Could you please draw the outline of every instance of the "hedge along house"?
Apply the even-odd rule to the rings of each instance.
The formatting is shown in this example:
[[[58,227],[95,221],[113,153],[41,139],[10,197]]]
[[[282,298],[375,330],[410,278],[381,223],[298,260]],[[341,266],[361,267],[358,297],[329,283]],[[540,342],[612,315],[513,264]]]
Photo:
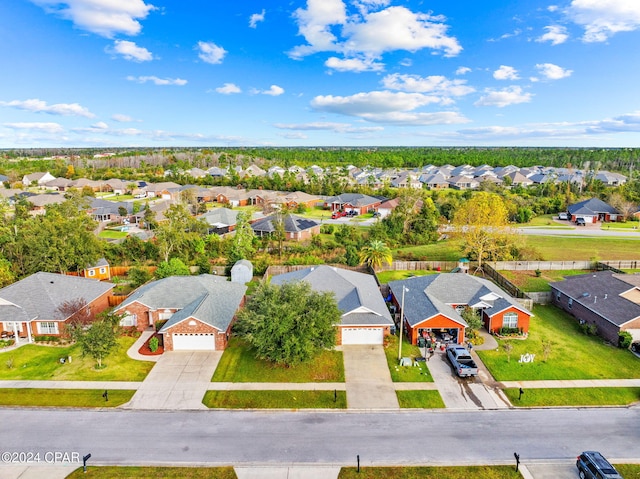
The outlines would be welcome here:
[[[87,278],[43,272],[39,272],[6,287],[0,290],[0,334],[4,337],[13,337],[18,344],[22,339],[32,343],[34,336],[62,336],[65,332],[65,325],[77,318],[91,318],[109,307],[109,298],[112,294],[113,284]]]
[[[419,337],[426,337],[432,335],[440,339],[453,341],[460,344],[464,342],[467,325],[461,314],[467,307],[476,311],[481,317],[488,332],[497,333],[503,328],[517,328],[527,334],[532,313],[521,306],[517,301],[490,281],[466,274],[454,273],[442,273],[411,278],[404,280],[390,282],[391,300],[399,312],[406,333],[412,344],[416,344]],[[401,310],[402,304],[403,286],[404,288],[404,311]]]
[[[342,313],[340,324],[334,325],[337,329],[337,344],[383,344],[384,337],[390,334],[393,322],[374,277],[368,274],[348,270],[324,265],[320,265],[271,277],[271,284],[279,285],[289,282],[307,281],[313,290],[321,292],[332,292]]]
[[[140,331],[159,325],[165,351],[180,350],[225,350],[237,310],[244,304],[244,297],[247,287],[241,284],[229,282],[226,278],[207,274],[196,276],[172,276],[143,285],[135,291],[122,303],[116,308],[116,312],[124,314],[121,326],[136,328]]]
[[[597,328],[597,334],[613,344],[618,344],[619,334],[623,331],[627,331],[632,335],[634,340],[640,340],[640,275],[630,274],[617,274],[612,271],[602,271],[587,274],[568,277],[561,282],[550,283],[553,304],[563,309],[577,319],[581,324],[592,325]]]

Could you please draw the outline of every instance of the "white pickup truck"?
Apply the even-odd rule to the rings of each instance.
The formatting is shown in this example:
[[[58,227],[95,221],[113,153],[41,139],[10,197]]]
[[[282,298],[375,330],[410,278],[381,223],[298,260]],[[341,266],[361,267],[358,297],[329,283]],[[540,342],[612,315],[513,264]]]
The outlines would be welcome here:
[[[478,376],[478,368],[467,349],[459,344],[448,344],[446,350],[446,352],[448,359],[459,377]]]

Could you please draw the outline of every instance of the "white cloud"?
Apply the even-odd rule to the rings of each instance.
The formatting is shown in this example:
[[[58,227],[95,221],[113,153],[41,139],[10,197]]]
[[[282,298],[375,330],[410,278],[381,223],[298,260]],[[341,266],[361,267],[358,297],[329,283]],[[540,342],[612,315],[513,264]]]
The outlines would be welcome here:
[[[257,23],[262,22],[265,20],[265,11],[264,9],[260,12],[262,13],[257,13],[253,14],[250,16],[249,25],[250,28],[255,28],[257,27]]]
[[[413,52],[426,48],[443,52],[445,56],[456,56],[462,49],[456,38],[447,35],[448,26],[444,22],[444,17],[421,13],[415,13],[404,7],[388,7],[389,2],[385,0],[368,0],[356,2],[355,7],[359,13],[348,14],[346,4],[341,0],[307,0],[307,7],[295,10],[294,17],[298,25],[299,35],[303,36],[307,43],[293,48],[289,53],[292,58],[299,59],[318,52],[334,52],[344,54],[346,58],[359,57],[377,59],[385,52],[404,50]],[[342,28],[334,30],[335,25]]]
[[[533,95],[530,93],[524,93],[521,87],[517,86],[511,86],[501,90],[485,89],[485,95],[481,97],[478,101],[473,104],[476,106],[496,106],[500,108],[514,104],[527,103],[531,101]]]
[[[501,65],[493,74],[493,77],[498,80],[514,80],[519,79],[518,73],[516,69],[510,66]]]
[[[64,131],[63,127],[59,124],[54,122],[20,122],[16,123],[4,123],[3,126],[11,129],[18,130],[31,130],[49,133],[60,133]]]
[[[148,50],[146,48],[137,46],[135,42],[123,40],[116,40],[111,48],[107,47],[105,50],[109,53],[112,53],[120,55],[127,60],[139,62],[149,61],[153,60],[153,54]]]
[[[565,27],[556,25],[552,25],[544,27],[546,33],[542,35],[535,40],[537,42],[550,42],[552,46],[564,43],[568,38],[569,36]]]
[[[98,122],[92,125],[91,124],[91,128],[102,130],[108,129],[110,127],[104,122]]]
[[[171,78],[160,78],[156,76],[140,76],[136,77],[132,76],[127,76],[126,80],[132,81],[143,84],[149,82],[162,86],[169,85],[183,86],[187,84],[187,80],[178,78],[173,79]]]
[[[583,42],[603,42],[615,34],[620,32],[633,31],[640,28],[640,2],[633,0],[572,0],[570,6],[565,10],[565,14],[575,23],[585,28]]]
[[[215,89],[216,92],[223,94],[232,94],[241,93],[242,90],[238,86],[233,83],[225,83],[224,85]]]
[[[277,85],[271,85],[271,87],[267,90],[252,89],[251,92],[253,94],[261,94],[273,96],[278,96],[282,95],[285,91],[283,88]]]
[[[506,33],[502,35],[496,39],[492,38],[487,41],[491,42],[495,42],[513,37],[518,36],[522,33],[522,30],[518,29],[517,29],[512,32],[508,33]]]
[[[144,20],[150,11],[156,9],[153,5],[147,4],[142,0],[32,0],[33,3],[42,7],[49,13],[53,13],[73,22],[76,27],[111,39],[115,34],[137,35],[142,27],[138,20]]]
[[[299,132],[291,132],[293,133],[280,134],[279,136],[288,140],[305,140],[309,138],[306,134]]]
[[[111,116],[111,119],[118,122],[133,122],[134,120],[133,118],[127,115],[121,114],[115,114]]]
[[[564,69],[557,65],[549,63],[545,63],[543,64],[536,64],[535,66],[538,71],[546,78],[552,80],[556,80],[569,77],[572,74],[573,70]]]
[[[348,123],[328,122],[310,122],[312,123],[292,124],[284,124],[280,123],[274,124],[274,127],[281,129],[291,130],[312,131],[332,131],[338,133],[364,133],[375,132],[384,130],[384,127],[355,127]]]
[[[214,64],[220,64],[227,52],[224,48],[221,47],[212,42],[208,42],[198,41],[197,48],[199,51],[198,57],[202,60],[207,63]]]
[[[6,106],[28,111],[39,113],[46,113],[54,115],[71,116],[80,116],[88,118],[92,118],[96,116],[86,108],[77,103],[65,104],[64,103],[48,105],[45,101],[37,99],[29,99],[24,101],[16,100],[7,102],[3,101],[0,101],[0,106]]]
[[[464,75],[472,71],[471,68],[462,66],[462,67],[457,68],[455,72],[456,75]]]
[[[330,57],[324,64],[329,68],[342,72],[348,71],[357,73],[371,71],[380,71],[384,70],[384,64],[376,62],[372,59],[347,58],[343,59],[335,57]]]
[[[435,76],[421,77],[417,75],[400,74],[396,73],[384,77],[382,83],[386,88],[408,92],[421,93],[431,93],[441,95],[446,97],[455,96],[463,96],[472,93],[475,89],[466,85],[466,80],[450,80],[443,76]]]

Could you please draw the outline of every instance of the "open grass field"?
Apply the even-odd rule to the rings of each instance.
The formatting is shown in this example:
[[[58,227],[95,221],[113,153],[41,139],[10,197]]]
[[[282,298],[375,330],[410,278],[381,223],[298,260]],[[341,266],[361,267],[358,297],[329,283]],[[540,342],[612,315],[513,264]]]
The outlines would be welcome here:
[[[415,366],[399,366],[398,355],[399,351],[398,336],[391,335],[386,338],[384,349],[391,376],[393,382],[433,382],[433,379],[425,363],[419,363],[419,367]],[[402,352],[402,357],[410,357],[412,358],[421,357],[421,353],[418,347],[409,343],[403,339]]]
[[[69,479],[147,479],[152,478],[175,479],[238,479],[233,467],[214,467],[210,468],[196,467],[146,467],[128,466],[124,467],[114,466],[96,467],[88,466],[85,474],[82,467],[79,468],[66,477]]]
[[[409,390],[405,391],[396,391],[400,407],[403,408],[423,408],[428,409],[445,408],[444,403],[438,391],[436,390]]]
[[[635,387],[629,388],[617,388],[533,388],[527,389],[519,400],[519,389],[505,389],[504,392],[515,407],[549,407],[570,406],[574,407],[585,406],[627,406],[640,401],[640,388]]]
[[[456,261],[462,257],[462,241],[449,239],[432,244],[399,248],[392,250],[393,258],[397,260],[406,260],[443,261]]]
[[[294,383],[305,382],[344,382],[344,370],[342,353],[338,351],[324,351],[311,362],[288,368],[272,364],[255,358],[253,349],[240,339],[232,337],[229,342],[229,346],[225,350],[212,379],[215,382],[290,382]]]
[[[104,390],[76,389],[50,389],[28,388],[0,388],[0,405],[7,406],[26,406],[49,407],[117,407],[129,401],[135,392],[134,390],[108,390],[108,402],[103,396]]]
[[[209,408],[250,409],[345,409],[347,404],[345,391],[290,390],[271,390],[257,391],[207,391],[202,402]]]
[[[69,346],[52,346],[28,344],[13,350],[0,353],[0,380],[65,380],[88,381],[142,381],[151,369],[155,363],[151,362],[134,360],[128,357],[126,353],[129,347],[135,342],[136,338],[123,336],[118,339],[118,346],[103,362],[104,368],[99,370],[95,369],[95,361],[88,357],[82,357],[80,347],[76,344]],[[67,358],[72,357],[72,362],[60,363],[60,358]]]
[[[509,340],[513,347],[509,360],[502,346],[506,340],[499,340],[499,350],[478,351],[479,356],[497,380],[590,379],[609,379],[640,378],[640,360],[629,351],[605,344],[602,339],[596,336],[586,336],[581,330],[577,321],[566,313],[553,306],[537,306],[532,310],[535,315],[531,320],[529,335],[527,340]],[[534,363],[519,363],[519,357],[524,354],[535,354]],[[544,359],[543,341],[552,344],[548,359]]]
[[[361,467],[359,473],[355,467],[345,468],[343,467],[339,475],[339,479],[467,479],[471,478],[484,479],[522,479],[521,473],[515,471],[514,466],[462,466],[460,467]]]
[[[561,270],[541,271],[541,274],[538,278],[535,271],[509,271],[501,270],[500,272],[505,278],[525,292],[534,292],[551,291],[549,283],[563,280],[565,277],[589,273],[589,270]]]
[[[120,239],[124,238],[128,236],[128,233],[123,231],[118,231],[109,229],[105,229],[99,233],[98,237],[104,239]]]
[[[634,239],[616,238],[551,236],[532,236],[525,236],[526,245],[535,248],[541,255],[543,260],[551,261],[562,260],[595,260],[637,259],[640,249],[640,242]]]
[[[411,271],[403,270],[398,270],[394,271],[384,271],[376,273],[376,275],[380,284],[386,284],[392,281],[405,279],[416,276],[421,276],[438,273],[438,271],[432,270],[415,270]]]

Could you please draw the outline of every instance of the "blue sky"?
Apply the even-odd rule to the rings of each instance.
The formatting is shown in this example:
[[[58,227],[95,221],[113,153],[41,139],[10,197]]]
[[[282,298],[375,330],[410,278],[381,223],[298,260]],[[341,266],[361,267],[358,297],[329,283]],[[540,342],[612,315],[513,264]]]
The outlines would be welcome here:
[[[246,1],[108,0],[13,0],[0,2],[0,56],[3,66],[0,82],[0,147],[227,146],[531,146],[640,147],[640,0],[489,1],[339,0]]]

